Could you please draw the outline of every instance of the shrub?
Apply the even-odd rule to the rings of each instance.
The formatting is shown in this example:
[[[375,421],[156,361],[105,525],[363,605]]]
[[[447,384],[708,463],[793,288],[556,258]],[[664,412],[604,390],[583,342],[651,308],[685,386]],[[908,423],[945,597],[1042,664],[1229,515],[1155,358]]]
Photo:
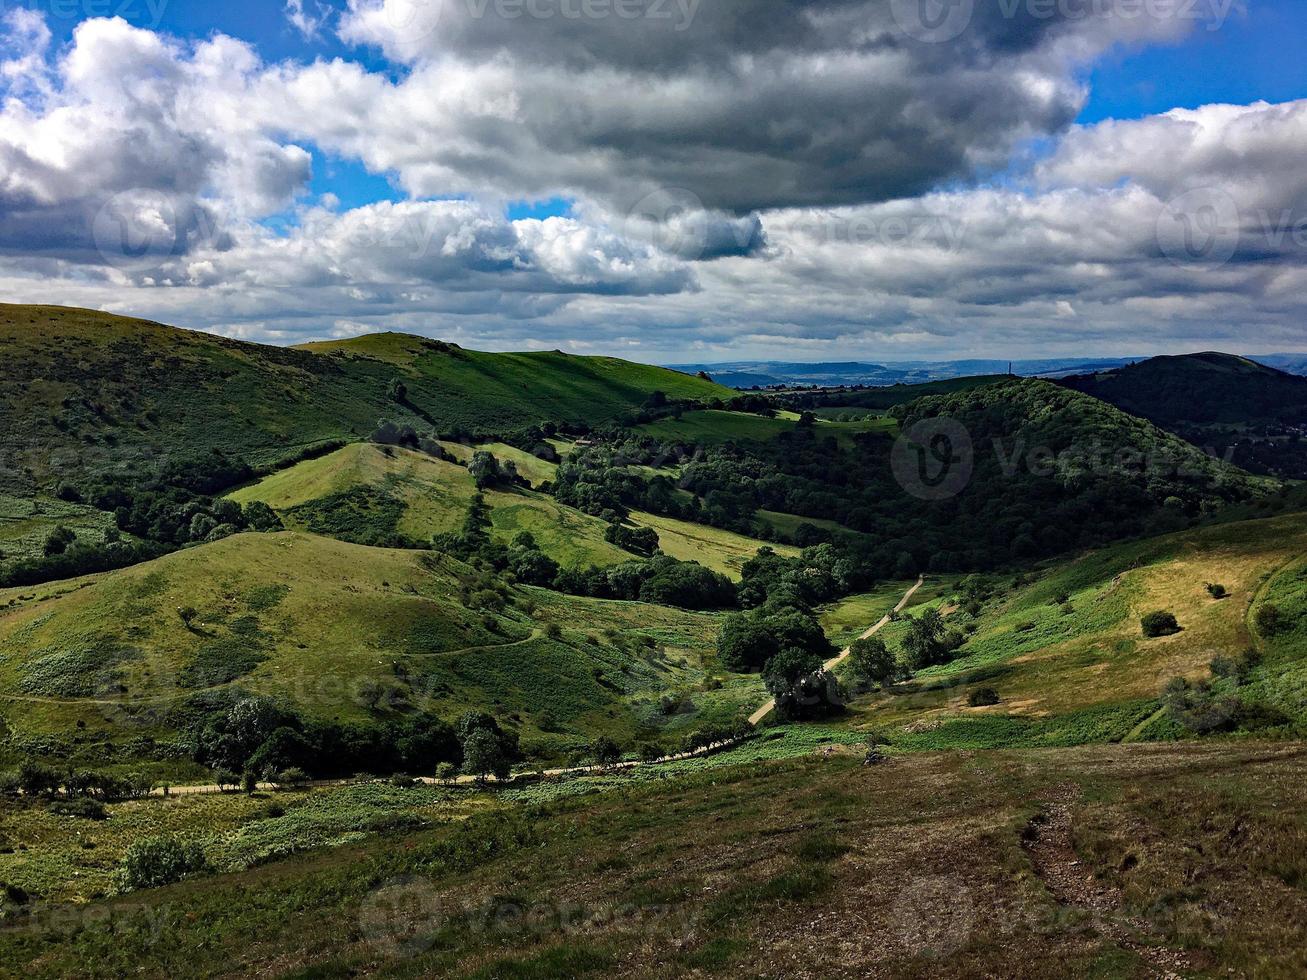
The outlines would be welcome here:
[[[1180,627],[1177,619],[1174,614],[1164,611],[1156,611],[1143,616],[1141,623],[1144,635],[1149,638],[1158,638],[1173,635],[1180,632]]]
[[[980,707],[996,705],[1000,703],[1001,699],[995,689],[991,687],[984,687],[972,690],[968,696],[968,704],[972,707]]]
[[[1208,583],[1205,588],[1211,597],[1218,600],[1227,598],[1229,594],[1228,591],[1224,585],[1213,583]]]
[[[1283,615],[1279,607],[1270,603],[1264,603],[1257,611],[1255,621],[1258,632],[1265,636],[1275,635],[1285,629],[1285,623]]]
[[[173,836],[159,836],[137,840],[128,849],[117,875],[116,882],[120,890],[125,892],[171,884],[207,870],[208,864],[201,847],[198,843],[183,841]]]

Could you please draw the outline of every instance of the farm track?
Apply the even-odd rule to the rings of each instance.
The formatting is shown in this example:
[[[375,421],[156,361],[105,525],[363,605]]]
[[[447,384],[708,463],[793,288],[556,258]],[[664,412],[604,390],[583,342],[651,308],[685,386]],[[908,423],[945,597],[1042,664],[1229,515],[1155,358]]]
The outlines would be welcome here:
[[[862,634],[858,639],[869,639],[890,623],[893,615],[901,611],[906,607],[918,590],[922,588],[925,582],[924,576],[921,576],[894,608],[893,612],[885,616]],[[749,717],[750,725],[757,726],[776,708],[774,698]],[[829,672],[834,670],[851,655],[852,643],[837,656],[826,662],[824,669]]]

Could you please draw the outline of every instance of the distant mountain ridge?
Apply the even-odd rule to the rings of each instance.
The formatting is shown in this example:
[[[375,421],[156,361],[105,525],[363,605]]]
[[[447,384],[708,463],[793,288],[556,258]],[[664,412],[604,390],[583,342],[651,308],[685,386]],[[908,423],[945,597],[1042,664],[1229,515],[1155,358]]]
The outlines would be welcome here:
[[[1142,362],[1147,358],[1078,358],[1003,360],[995,359],[965,359],[938,361],[828,362],[741,361],[672,365],[672,369],[692,374],[703,371],[720,384],[737,389],[762,388],[777,386],[819,386],[832,387],[862,385],[878,387],[900,384],[913,384],[967,377],[1008,373],[1009,369],[1018,376],[1053,378],[1100,373]],[[1259,362],[1296,375],[1307,375],[1307,354],[1278,354],[1255,358]]]

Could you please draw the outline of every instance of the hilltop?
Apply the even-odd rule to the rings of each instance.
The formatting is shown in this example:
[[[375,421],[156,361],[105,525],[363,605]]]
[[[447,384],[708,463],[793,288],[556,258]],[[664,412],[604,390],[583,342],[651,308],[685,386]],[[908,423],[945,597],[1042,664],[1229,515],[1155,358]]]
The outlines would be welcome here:
[[[613,420],[640,407],[658,390],[673,399],[712,399],[732,396],[729,389],[674,371],[607,358],[580,357],[558,353],[485,354],[424,338],[387,334],[297,348],[270,347],[89,310],[42,306],[0,305],[0,411],[7,423],[0,432],[1,492],[26,496],[57,481],[134,467],[153,472],[166,458],[218,449],[256,466],[269,466],[325,443],[359,440],[382,418],[428,430],[501,433],[548,421],[592,425]]]
[[[1208,352],[1181,356],[1159,357],[1107,372],[1066,378],[1060,384],[1103,400],[1128,413],[1145,418],[1218,455],[1226,456],[1249,471],[1299,478],[1307,475],[1307,449],[1302,444],[1302,435],[1307,432],[1307,379],[1234,355]]]

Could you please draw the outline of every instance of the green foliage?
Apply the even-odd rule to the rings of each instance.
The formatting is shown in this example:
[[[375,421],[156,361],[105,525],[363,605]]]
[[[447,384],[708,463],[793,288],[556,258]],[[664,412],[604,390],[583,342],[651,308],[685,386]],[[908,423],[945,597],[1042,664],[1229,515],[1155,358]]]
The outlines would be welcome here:
[[[478,728],[470,733],[463,742],[463,772],[483,782],[492,774],[499,778],[507,777],[509,770],[509,763],[503,753],[499,742],[490,731]]]
[[[1173,635],[1180,632],[1180,626],[1175,614],[1165,611],[1156,611],[1147,614],[1140,620],[1144,636],[1150,638],[1158,638]]]
[[[885,686],[892,684],[902,676],[902,668],[884,641],[878,636],[856,639],[850,647],[849,670],[854,680],[859,684]]]
[[[974,707],[992,706],[1000,703],[1001,699],[997,691],[991,687],[982,687],[972,690],[968,695],[967,701],[969,706]]]
[[[126,892],[158,887],[178,882],[208,870],[209,866],[202,847],[197,843],[184,841],[174,836],[166,835],[142,839],[131,845],[123,859],[117,878],[119,890]]]
[[[948,629],[938,609],[929,607],[918,617],[907,617],[908,629],[902,641],[905,665],[914,672],[949,662],[964,642],[964,637],[956,631]]]

